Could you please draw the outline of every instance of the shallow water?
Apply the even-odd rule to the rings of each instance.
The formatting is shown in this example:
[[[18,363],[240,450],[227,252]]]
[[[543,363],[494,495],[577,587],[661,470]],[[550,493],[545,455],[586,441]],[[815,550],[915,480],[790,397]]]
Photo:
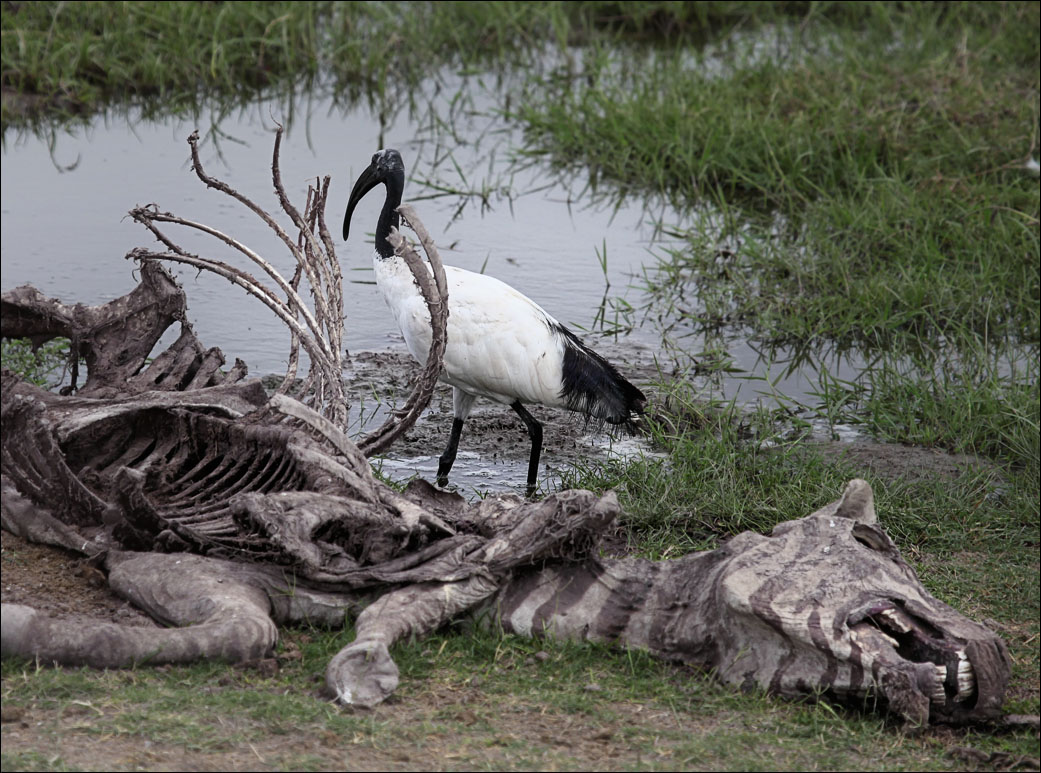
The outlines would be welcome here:
[[[383,300],[371,282],[371,234],[383,200],[377,188],[356,209],[350,243],[339,240],[342,215],[352,184],[378,147],[397,147],[403,154],[410,177],[405,193],[438,243],[446,263],[490,273],[530,296],[561,321],[579,330],[592,329],[606,298],[622,298],[636,308],[646,302],[637,280],[655,261],[654,252],[671,246],[659,224],[675,225],[678,234],[696,218],[659,202],[599,200],[582,180],[566,180],[542,165],[510,163],[522,143],[516,128],[496,115],[503,84],[448,77],[393,117],[360,105],[345,109],[330,97],[297,94],[291,103],[276,97],[221,116],[204,111],[197,119],[144,120],[138,111],[112,112],[50,137],[8,129],[4,136],[0,209],[2,213],[2,290],[28,283],[61,300],[95,304],[123,295],[135,286],[134,266],[122,257],[135,246],[160,248],[153,236],[125,216],[133,206],[148,204],[212,225],[255,248],[289,277],[292,259],[265,225],[237,202],[202,185],[191,170],[187,138],[197,127],[203,135],[202,159],[207,170],[272,212],[278,207],[269,177],[275,122],[287,124],[281,155],[282,179],[301,209],[308,184],[329,173],[333,179],[328,218],[346,280],[346,346],[349,352],[401,348],[401,340]],[[205,345],[221,347],[228,359],[243,358],[255,375],[284,372],[289,338],[285,329],[262,304],[220,278],[173,266],[189,297],[189,318]],[[820,377],[811,363],[788,371],[783,362],[765,358],[743,338],[736,335],[725,342],[731,368],[704,382],[705,393],[750,404],[764,399],[813,403]],[[652,372],[647,363],[657,360],[667,373],[675,368],[657,327],[644,323],[632,329],[610,356]],[[170,228],[167,232],[188,250],[249,267],[225,246]],[[861,363],[854,358],[825,364],[839,378],[852,378]],[[505,483],[461,454],[459,469],[469,469],[496,488]],[[696,353],[705,341],[695,338],[678,343],[688,353]],[[611,442],[593,437],[587,443],[599,455]]]
[[[50,148],[47,139],[27,134],[5,136],[2,171],[2,289],[30,282],[49,295],[94,304],[119,296],[134,287],[133,266],[121,258],[133,246],[157,246],[153,236],[124,216],[135,205],[155,202],[160,208],[214,225],[253,247],[290,275],[290,263],[284,249],[257,218],[231,199],[204,188],[191,171],[187,138],[195,127],[206,128],[210,115],[196,122],[171,118],[159,123],[138,120],[132,115],[100,117],[87,126],[58,136]],[[624,293],[631,273],[638,273],[653,233],[640,207],[600,208],[570,204],[564,185],[546,185],[545,170],[531,168],[511,179],[512,202],[498,194],[484,208],[479,198],[450,195],[415,201],[436,191],[411,181],[405,191],[440,246],[445,262],[493,274],[529,295],[564,323],[580,328],[591,326],[607,287],[596,252],[606,243],[611,294]],[[351,184],[381,144],[400,149],[414,178],[462,186],[456,163],[473,185],[506,185],[501,179],[488,182],[484,144],[446,145],[406,118],[387,128],[365,108],[341,111],[329,100],[302,101],[282,145],[282,173],[288,191],[302,202],[307,184],[325,173],[334,176],[328,221],[337,236]],[[177,269],[190,301],[190,318],[205,344],[220,346],[228,357],[241,356],[256,374],[283,371],[289,336],[268,309],[218,278]],[[209,173],[221,178],[265,207],[276,207],[269,172],[274,123],[280,107],[278,100],[257,104],[220,122],[221,139],[212,132],[203,144],[203,161]],[[347,286],[346,345],[350,351],[386,348],[400,338],[375,286],[355,283]],[[370,194],[357,209],[351,242],[335,241],[347,282],[371,282],[371,235],[382,200],[378,190]],[[187,235],[180,243],[209,256],[231,260],[228,248]]]
[[[410,176],[405,192],[439,245],[446,263],[492,274],[526,293],[561,321],[581,331],[593,329],[605,299],[621,298],[638,308],[644,301],[637,278],[656,260],[651,253],[671,246],[659,225],[666,222],[680,233],[700,215],[682,214],[663,202],[599,200],[582,180],[564,180],[544,166],[510,163],[522,143],[516,128],[495,114],[504,84],[448,76],[390,118],[362,104],[346,109],[329,96],[295,95],[291,102],[276,97],[228,114],[204,111],[197,119],[144,120],[138,111],[112,112],[52,137],[8,129],[4,136],[0,200],[3,291],[30,282],[49,295],[94,305],[127,293],[135,285],[134,266],[122,258],[134,246],[159,247],[153,236],[125,216],[136,205],[150,204],[214,226],[250,245],[289,276],[293,265],[283,246],[253,214],[221,193],[205,189],[191,170],[187,137],[196,127],[203,133],[202,158],[207,170],[266,208],[277,209],[270,178],[270,157],[276,120],[287,124],[281,157],[283,182],[301,206],[308,184],[328,173],[334,179],[327,216],[347,283],[345,345],[351,353],[400,345],[400,335],[371,278],[371,234],[382,200],[377,189],[356,210],[352,240],[345,245],[338,237],[349,190],[377,147],[396,147],[403,152]],[[242,357],[256,375],[285,372],[288,332],[262,304],[217,277],[174,267],[189,296],[189,317],[205,345],[221,347],[228,358]],[[774,379],[785,369],[767,361],[739,335],[726,343],[734,370],[705,387],[725,398],[754,403],[763,377]],[[803,402],[812,397],[818,372],[809,366],[785,374],[769,389]],[[249,267],[224,246],[172,228],[167,232],[189,250]],[[635,342],[660,346],[662,334],[650,324],[637,325],[628,335]],[[680,342],[685,351],[697,352],[700,341]]]

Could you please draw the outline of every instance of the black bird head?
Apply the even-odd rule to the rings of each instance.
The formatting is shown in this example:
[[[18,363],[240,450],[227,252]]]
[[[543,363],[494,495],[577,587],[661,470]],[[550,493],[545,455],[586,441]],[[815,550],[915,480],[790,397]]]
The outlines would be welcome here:
[[[384,149],[376,152],[373,156],[370,166],[362,172],[355,184],[350,196],[343,223],[343,239],[347,241],[351,218],[356,205],[370,190],[380,183],[385,183],[387,190],[387,199],[377,227],[376,236],[377,250],[380,250],[381,244],[389,233],[390,227],[397,227],[399,221],[396,209],[400,203],[404,182],[404,165],[400,153],[394,149]]]

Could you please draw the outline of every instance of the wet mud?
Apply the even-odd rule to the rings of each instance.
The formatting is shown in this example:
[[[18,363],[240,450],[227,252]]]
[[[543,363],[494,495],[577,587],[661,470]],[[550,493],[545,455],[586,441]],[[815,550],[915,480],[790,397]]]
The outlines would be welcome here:
[[[478,399],[463,431],[448,487],[470,497],[485,491],[511,491],[524,494],[531,443],[523,422],[508,406],[484,399]],[[540,491],[545,492],[559,487],[561,476],[580,466],[596,464],[609,459],[656,453],[643,437],[586,420],[581,414],[529,404],[528,411],[543,425],[544,437],[539,476]],[[351,356],[346,372],[351,398],[351,435],[356,436],[370,432],[380,425],[393,405],[403,403],[419,367],[406,351],[361,352]],[[413,428],[387,453],[373,461],[382,474],[398,482],[417,475],[434,482],[439,457],[447,443],[453,419],[451,386],[439,384],[427,410]],[[638,385],[653,402],[654,383],[660,376],[650,347],[609,342],[594,342],[596,350],[615,364],[626,378]]]

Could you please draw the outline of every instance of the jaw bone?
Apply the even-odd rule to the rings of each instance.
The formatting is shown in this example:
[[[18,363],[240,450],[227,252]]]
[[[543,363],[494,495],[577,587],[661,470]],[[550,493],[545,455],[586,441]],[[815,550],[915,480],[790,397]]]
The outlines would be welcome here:
[[[946,639],[928,623],[917,619],[895,602],[882,601],[850,617],[850,631],[852,638],[864,647],[877,647],[880,640],[893,649],[891,653],[878,653],[883,661],[893,656],[916,662],[933,664],[933,684],[924,691],[934,706],[944,707],[949,700],[959,704],[970,704],[977,695],[975,672],[964,648]]]

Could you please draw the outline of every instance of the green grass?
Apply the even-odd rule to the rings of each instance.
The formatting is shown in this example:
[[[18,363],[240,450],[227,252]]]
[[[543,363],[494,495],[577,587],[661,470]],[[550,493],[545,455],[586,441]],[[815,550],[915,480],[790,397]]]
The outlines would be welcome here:
[[[1023,469],[966,455],[958,462],[936,469],[920,466],[929,454],[924,452],[919,463],[906,459],[875,473],[870,461],[846,453],[844,446],[812,440],[802,420],[792,421],[785,410],[749,414],[733,404],[712,403],[683,385],[672,385],[663,395],[667,408],[648,422],[651,440],[666,452],[664,458],[649,458],[623,466],[618,464],[577,469],[563,480],[562,486],[621,490],[626,524],[632,532],[632,543],[653,558],[715,547],[724,537],[746,530],[767,532],[776,524],[802,516],[836,498],[849,478],[866,477],[875,489],[877,508],[884,526],[905,550],[957,550],[968,544],[1001,552],[1014,547],[1033,551],[1037,543],[1037,477],[1033,468]],[[1019,570],[1037,571],[1036,562],[1029,562]]]
[[[0,366],[18,373],[26,380],[38,386],[49,386],[61,381],[68,363],[69,345],[68,339],[62,338],[54,339],[35,349],[28,339],[5,339],[0,344]]]
[[[4,769],[84,769],[123,755],[120,767],[134,767],[176,753],[189,764],[204,758],[264,769],[330,769],[338,765],[398,767],[617,769],[804,769],[852,766],[885,769],[970,769],[970,765],[944,756],[949,738],[987,752],[1002,750],[1028,756],[1034,741],[1028,733],[984,734],[969,730],[903,734],[881,716],[817,704],[791,703],[723,688],[704,675],[633,652],[551,641],[538,642],[476,629],[463,636],[447,632],[393,648],[403,679],[397,698],[370,713],[336,707],[312,692],[311,679],[346,638],[343,634],[299,629],[286,632],[281,670],[271,677],[214,665],[108,673],[74,669],[40,669],[20,661],[3,662],[3,705],[23,710],[33,723],[33,734],[48,742],[46,752],[10,753],[5,730]],[[82,753],[103,744],[108,751],[104,760]]]
[[[683,50],[664,52],[641,66],[608,50],[589,49],[579,70],[558,72],[531,90],[518,115],[527,128],[528,154],[547,158],[565,168],[590,174],[612,195],[659,193],[686,210],[697,207],[713,215],[689,235],[690,246],[667,256],[651,287],[667,302],[684,276],[706,302],[692,324],[747,324],[764,340],[776,343],[831,341],[890,349],[923,339],[1039,341],[1038,181],[1021,164],[1038,150],[1038,4],[970,6],[875,6],[872,27],[821,25],[801,43],[790,28],[781,28],[782,54],[738,52],[710,60]],[[741,244],[723,257],[713,246],[722,240]]]
[[[958,453],[969,453],[1008,463],[1015,469],[1036,472],[1039,457],[1038,392],[1037,365],[1035,360],[1021,379],[1005,377],[995,372],[996,368],[967,373],[964,368],[924,377],[905,372],[888,364],[870,371],[864,388],[853,390],[862,394],[848,401],[848,412],[860,418],[868,431],[879,438],[928,447],[939,447]]]

